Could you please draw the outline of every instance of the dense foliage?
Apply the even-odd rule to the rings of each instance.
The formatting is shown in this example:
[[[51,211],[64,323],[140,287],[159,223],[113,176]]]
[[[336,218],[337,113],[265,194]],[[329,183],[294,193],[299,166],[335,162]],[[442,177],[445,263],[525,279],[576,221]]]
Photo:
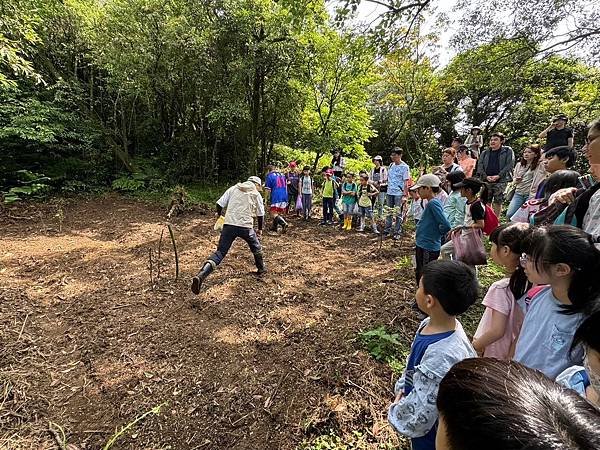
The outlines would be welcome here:
[[[481,125],[486,131],[504,130],[516,146],[534,138],[546,125],[552,115],[560,111],[569,114],[578,127],[599,113],[600,71],[576,59],[556,55],[539,59],[539,42],[527,37],[497,36],[490,42],[465,48],[443,69],[436,64],[434,36],[421,36],[418,15],[431,6],[429,1],[413,10],[400,9],[401,2],[394,3],[373,36],[342,25],[359,1],[340,2],[337,14],[331,17],[324,1],[294,0],[67,0],[0,0],[0,186],[25,190],[36,180],[73,193],[101,185],[134,188],[157,188],[177,182],[221,183],[263,170],[267,163],[297,156],[315,167],[327,163],[330,150],[338,148],[361,164],[369,154],[385,154],[393,144],[404,147],[413,166],[438,161],[438,149],[473,124]],[[385,43],[380,39],[386,28],[390,29]]]

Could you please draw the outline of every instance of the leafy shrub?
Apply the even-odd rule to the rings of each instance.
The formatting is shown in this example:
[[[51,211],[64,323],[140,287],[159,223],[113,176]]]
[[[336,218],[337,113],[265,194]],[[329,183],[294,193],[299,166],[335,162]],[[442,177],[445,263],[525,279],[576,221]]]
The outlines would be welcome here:
[[[127,192],[136,192],[145,188],[145,181],[128,176],[122,176],[112,181],[112,188],[116,190]]]
[[[397,357],[402,349],[402,344],[399,340],[399,335],[395,333],[393,334],[388,333],[388,332],[384,326],[380,326],[375,329],[360,333],[360,340],[372,356],[377,360],[386,362]]]
[[[49,182],[52,180],[48,177],[28,170],[19,170],[15,172],[15,179],[19,186],[10,187],[7,191],[3,193],[3,203],[8,204],[13,203],[21,200],[25,198],[36,197],[46,193],[50,190]]]

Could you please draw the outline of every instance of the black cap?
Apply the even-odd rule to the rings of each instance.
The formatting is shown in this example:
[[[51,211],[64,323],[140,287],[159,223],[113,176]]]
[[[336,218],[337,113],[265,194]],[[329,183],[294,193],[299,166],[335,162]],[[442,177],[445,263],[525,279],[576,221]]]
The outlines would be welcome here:
[[[484,183],[479,179],[474,177],[468,177],[470,178],[466,178],[460,182],[453,185],[453,188],[468,188],[472,189],[475,193],[479,192]]]

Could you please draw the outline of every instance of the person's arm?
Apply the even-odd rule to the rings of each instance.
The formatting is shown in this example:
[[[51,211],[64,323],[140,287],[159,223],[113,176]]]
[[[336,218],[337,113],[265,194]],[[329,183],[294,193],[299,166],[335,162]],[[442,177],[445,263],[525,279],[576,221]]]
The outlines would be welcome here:
[[[410,169],[407,164],[407,168],[406,173],[404,177],[403,198],[405,201],[408,196],[408,182],[410,179]]]
[[[223,211],[223,207],[218,203],[216,203],[216,207],[217,213],[220,217],[221,216]]]
[[[515,163],[514,160],[514,152],[512,148],[508,148],[508,157],[505,166],[501,168],[501,169],[498,175],[497,174],[497,179],[502,180],[506,174],[507,174],[513,171]]]
[[[380,186],[387,186],[388,182],[388,172],[386,167],[384,166],[382,166],[382,170],[380,172]]]
[[[372,197],[377,196],[379,194],[379,190],[373,185],[371,183],[372,191],[370,194],[367,194]]]
[[[475,205],[470,205],[469,208],[471,208],[471,216],[474,222],[470,228],[475,229],[479,229],[483,230],[485,223],[485,207],[481,201],[479,201],[477,206],[476,204],[474,209],[473,206]]]
[[[540,138],[538,139],[543,139],[547,137],[548,132],[552,130],[555,126],[554,121],[553,123],[540,133],[538,137]]]
[[[413,390],[406,396],[398,395],[396,401],[390,405],[388,412],[388,420],[395,430],[401,434],[412,438],[421,437],[427,434],[438,420],[438,414],[435,403],[430,400],[436,398],[441,380],[442,379],[432,374],[429,378],[417,368],[413,377]]]
[[[475,176],[481,179],[484,179],[486,175],[485,172],[485,168],[483,163],[484,157],[484,156],[488,156],[486,154],[486,150],[484,150],[481,154],[477,160],[477,162],[475,172]]]
[[[455,226],[454,225],[456,219],[457,209],[456,211],[457,206],[456,201],[457,199],[452,196],[443,208],[444,213],[446,216],[451,226]]]
[[[486,347],[502,338],[505,332],[508,319],[506,315],[491,308],[492,313],[492,317],[490,326],[487,332],[473,340],[473,347],[479,355],[482,355]]]
[[[226,190],[224,194],[218,199],[216,203],[217,205],[217,211],[221,216],[222,210],[227,208],[231,193],[234,188],[235,190],[235,186],[233,186]]]
[[[575,193],[577,192],[577,188],[573,187],[574,188],[564,188],[557,191],[550,196],[548,204],[550,205],[555,203],[572,204],[575,200]]]
[[[450,223],[449,223],[448,219],[444,213],[442,206],[436,202],[430,206],[432,206],[432,212],[435,219],[438,225],[439,230],[440,234],[444,236],[450,231],[451,227]]]
[[[574,143],[574,139],[575,138],[571,137],[569,139],[568,137],[568,142],[567,146],[572,149],[573,149]]]

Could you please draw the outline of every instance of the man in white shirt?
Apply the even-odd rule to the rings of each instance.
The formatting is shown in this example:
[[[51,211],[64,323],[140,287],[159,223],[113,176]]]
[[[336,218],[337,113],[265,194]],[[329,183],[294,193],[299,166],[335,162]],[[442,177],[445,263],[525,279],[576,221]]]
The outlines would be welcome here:
[[[264,223],[265,212],[263,199],[260,193],[262,189],[262,183],[259,177],[252,176],[245,182],[239,183],[229,188],[217,202],[217,212],[220,216],[224,208],[225,210],[224,223],[217,249],[206,261],[197,275],[193,279],[191,291],[198,296],[203,282],[214,269],[222,262],[236,238],[245,240],[254,256],[258,275],[266,272],[260,240]],[[258,230],[254,231],[254,217],[257,217]]]

